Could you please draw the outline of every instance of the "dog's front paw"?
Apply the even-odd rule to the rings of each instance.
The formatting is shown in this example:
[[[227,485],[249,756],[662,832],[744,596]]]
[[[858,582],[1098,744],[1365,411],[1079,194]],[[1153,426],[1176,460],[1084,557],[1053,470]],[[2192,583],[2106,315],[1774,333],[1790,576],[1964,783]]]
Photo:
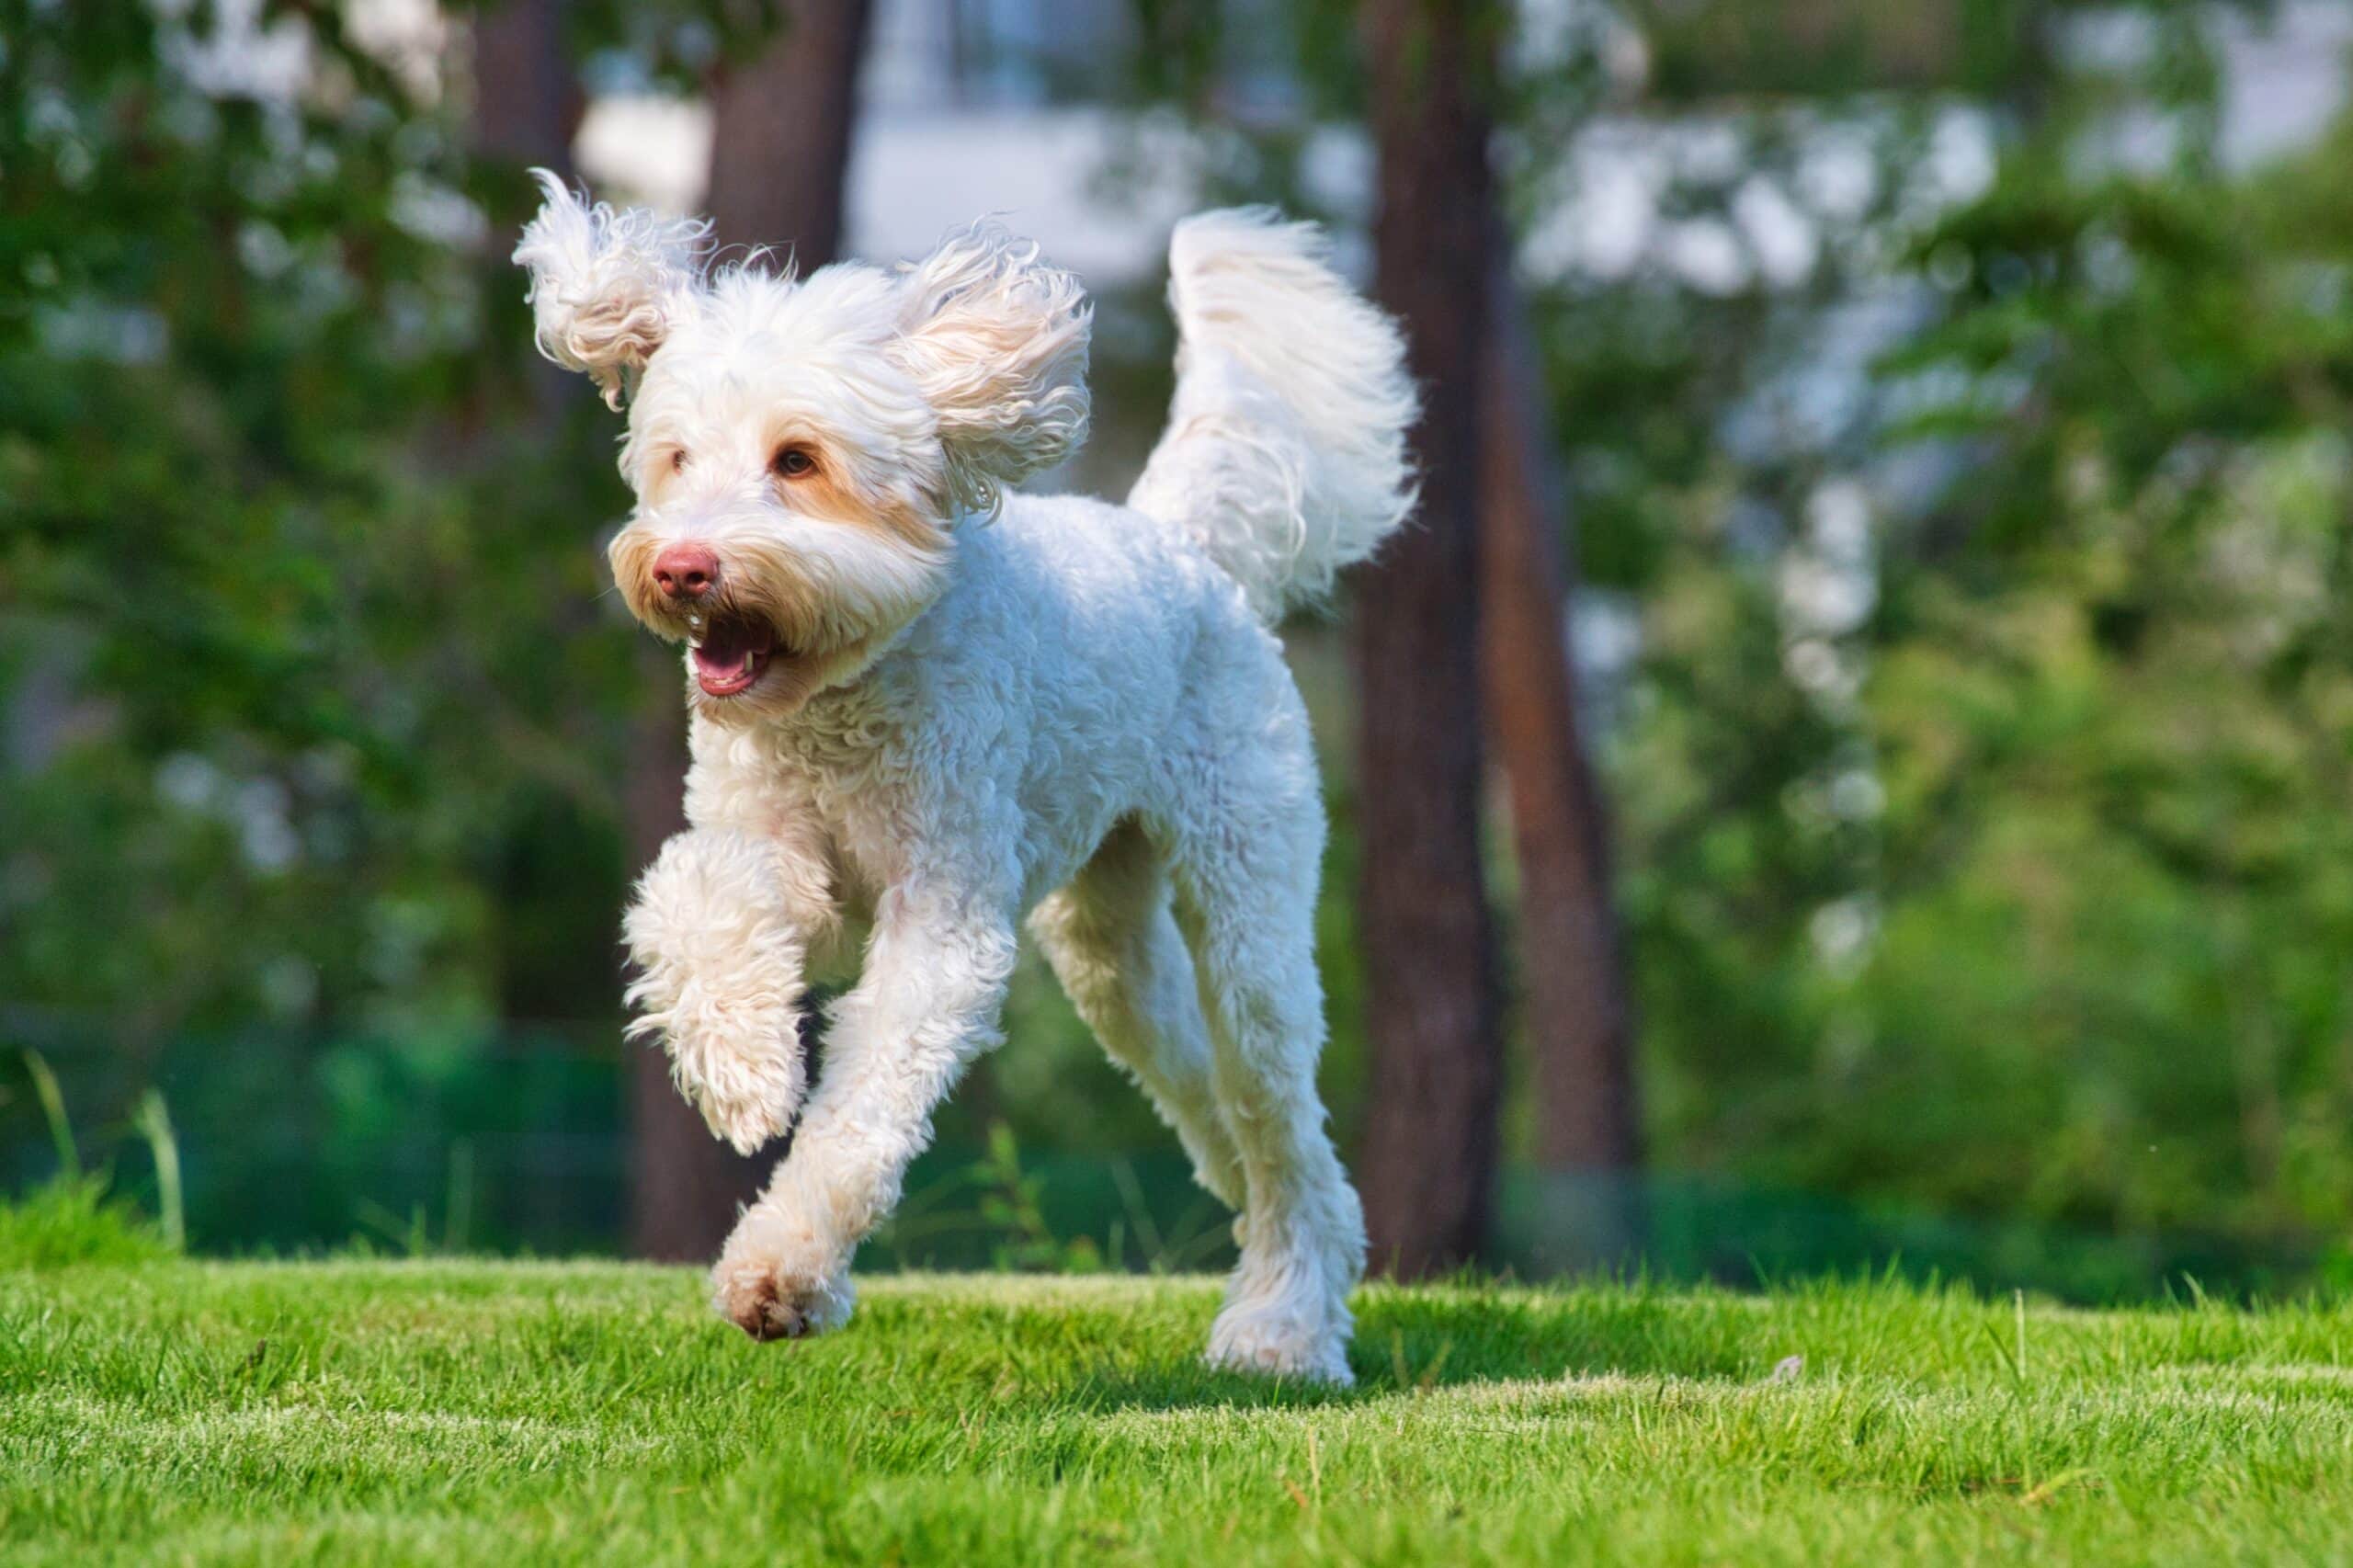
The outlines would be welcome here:
[[[756,1340],[795,1339],[837,1328],[847,1321],[855,1302],[855,1290],[847,1276],[812,1278],[768,1256],[748,1251],[740,1253],[732,1246],[712,1271],[712,1296],[717,1311]]]
[[[639,973],[626,998],[640,1013],[628,1030],[632,1039],[659,1037],[671,1057],[673,1079],[716,1134],[747,1155],[789,1128],[801,1098],[805,1074],[800,1028],[802,948],[778,891],[773,846],[741,833],[695,830],[674,836],[644,875],[625,921],[625,936]]]
[[[722,1028],[706,1019],[684,1028],[671,1022],[664,1030],[675,1083],[713,1133],[747,1156],[789,1130],[802,1094],[803,1080],[798,1016],[786,1009],[780,1015],[728,1020]],[[635,1028],[641,1033],[654,1026],[642,1017]]]
[[[797,1009],[773,1005],[730,1006],[713,999],[700,983],[689,981],[668,1006],[650,1006],[628,1028],[631,1040],[658,1036],[670,1057],[673,1081],[714,1134],[747,1156],[789,1129],[802,1095],[804,1075]]]

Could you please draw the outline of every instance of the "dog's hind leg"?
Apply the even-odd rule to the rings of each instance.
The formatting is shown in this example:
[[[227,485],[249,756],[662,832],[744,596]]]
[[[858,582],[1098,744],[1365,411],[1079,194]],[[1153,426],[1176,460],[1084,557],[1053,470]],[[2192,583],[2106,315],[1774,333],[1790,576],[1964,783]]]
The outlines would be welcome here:
[[[1324,828],[1315,775],[1306,750],[1303,714],[1269,748],[1267,729],[1220,753],[1227,766],[1199,791],[1202,815],[1177,825],[1173,843],[1178,917],[1192,948],[1213,1041],[1213,1088],[1242,1159],[1246,1194],[1239,1261],[1211,1334],[1208,1358],[1214,1365],[1347,1383],[1348,1291],[1361,1273],[1365,1246],[1362,1210],[1332,1147],[1314,1079],[1324,1032],[1321,987],[1313,956],[1313,919]]]
[[[1217,1107],[1212,1078],[1212,1053],[1188,956],[1172,914],[1170,890],[1159,853],[1133,821],[1118,825],[1078,875],[1038,905],[1029,924],[1065,992],[1109,1055],[1139,1081],[1190,1155],[1200,1185],[1230,1208],[1242,1209],[1245,1187],[1240,1154]]]

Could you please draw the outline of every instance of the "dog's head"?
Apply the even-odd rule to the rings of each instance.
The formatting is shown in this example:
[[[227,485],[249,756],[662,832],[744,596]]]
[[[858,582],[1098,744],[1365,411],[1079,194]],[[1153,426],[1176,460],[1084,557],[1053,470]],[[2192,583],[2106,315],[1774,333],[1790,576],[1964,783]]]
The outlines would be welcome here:
[[[692,644],[692,702],[722,722],[789,713],[816,690],[850,680],[943,590],[961,522],[994,512],[1003,488],[1064,458],[1083,438],[1090,409],[1085,376],[1091,315],[1076,279],[990,222],[951,233],[929,257],[892,270],[843,263],[799,278],[752,264],[706,272],[708,224],[588,204],[542,171],[546,201],[515,254],[530,274],[539,347],[553,361],[587,373],[630,420],[620,461],[638,505],[608,551],[617,584],[634,616],[661,636]]]

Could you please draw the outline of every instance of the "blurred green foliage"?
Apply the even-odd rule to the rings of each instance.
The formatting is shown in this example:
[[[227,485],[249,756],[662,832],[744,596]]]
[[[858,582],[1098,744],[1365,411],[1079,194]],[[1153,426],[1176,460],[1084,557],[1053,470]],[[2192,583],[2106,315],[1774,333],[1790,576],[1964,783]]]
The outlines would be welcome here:
[[[450,115],[337,30],[335,9],[305,13],[319,62],[296,96],[238,85],[236,64],[207,64],[203,16],[120,0],[66,6],[10,2],[0,38],[0,649],[11,748],[0,840],[0,999],[101,1019],[113,1048],[138,1055],[172,1032],[264,1018],[282,1025],[444,1028],[501,1017],[506,1001],[567,1000],[609,989],[607,955],[582,939],[583,890],[616,894],[621,876],[612,813],[631,646],[619,619],[600,611],[597,534],[623,503],[596,421],[526,423],[529,330],[484,213],[517,206],[518,173],[472,165]]]
[[[2219,157],[2214,9],[2113,7],[2147,43],[2122,71],[2056,61],[2052,11],[1965,5],[1934,9],[1970,41],[1949,51],[1998,153],[1982,191],[1927,210],[1909,199],[1937,174],[1939,102],[1876,91],[1735,114],[1742,154],[1686,197],[1718,210],[1841,113],[1873,144],[1875,202],[1824,230],[1825,256],[1806,290],[1713,298],[1656,284],[1548,291],[1539,306],[1590,574],[1640,604],[1645,649],[1615,744],[1655,1142],[1672,1164],[1943,1212],[2015,1216],[2145,1237],[2206,1233],[2281,1244],[2353,1234],[2353,835],[2347,835],[2353,699],[2345,632],[2353,382],[2353,215],[2339,181],[2348,131],[2250,172]],[[1892,315],[1850,414],[1822,421],[1799,383],[1863,308]],[[2128,112],[2154,126],[2143,147],[2113,144]]]

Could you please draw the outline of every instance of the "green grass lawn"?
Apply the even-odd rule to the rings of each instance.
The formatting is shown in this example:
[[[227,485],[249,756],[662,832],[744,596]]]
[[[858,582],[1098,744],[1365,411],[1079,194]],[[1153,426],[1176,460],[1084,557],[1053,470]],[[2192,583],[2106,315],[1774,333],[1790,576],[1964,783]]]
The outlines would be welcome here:
[[[698,1274],[617,1264],[351,1263],[93,1265],[0,1274],[0,1556],[10,1562],[927,1562],[1745,1561],[1884,1562],[1891,1558],[2206,1562],[2353,1561],[2353,1303],[2244,1312],[2208,1305],[2118,1313],[2028,1309],[1892,1285],[1819,1285],[1761,1297],[1647,1289],[1370,1288],[1358,1297],[1358,1388],[1341,1393],[1210,1374],[1195,1360],[1218,1297],[1211,1280],[873,1278],[847,1331],[806,1344],[755,1346],[707,1313]]]

